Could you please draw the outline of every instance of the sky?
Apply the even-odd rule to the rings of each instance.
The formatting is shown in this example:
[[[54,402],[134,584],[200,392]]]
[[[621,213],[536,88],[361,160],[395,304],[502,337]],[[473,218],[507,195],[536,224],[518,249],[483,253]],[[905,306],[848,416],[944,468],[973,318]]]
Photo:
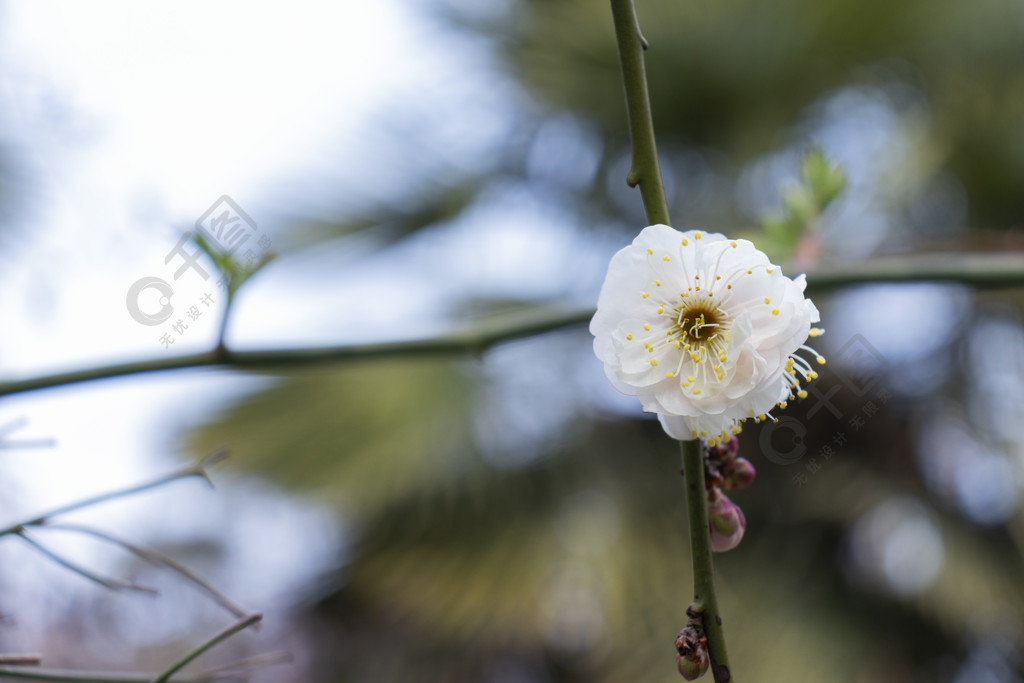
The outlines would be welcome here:
[[[492,67],[486,45],[442,30],[413,3],[382,0],[353,9],[345,3],[292,3],[286,12],[245,3],[184,3],[144,6],[129,2],[28,2],[0,4],[0,139],[14,152],[27,193],[8,236],[8,259],[0,267],[0,309],[6,318],[0,341],[0,378],[9,379],[209,349],[215,344],[224,292],[191,270],[174,279],[182,258],[172,255],[181,234],[226,194],[253,220],[258,253],[290,245],[289,222],[322,219],[360,202],[385,202],[426,181],[410,172],[406,153],[436,165],[425,172],[471,172],[487,163],[487,150],[507,138],[514,123],[509,112],[530,103]],[[452,301],[469,296],[560,298],[582,306],[594,300],[606,259],[617,245],[592,239],[579,249],[576,221],[520,189],[508,186],[449,226],[378,255],[371,244],[350,240],[287,253],[246,284],[237,301],[226,339],[235,348],[314,345],[423,336],[448,328]],[[51,448],[0,451],[0,472],[8,483],[0,514],[9,523],[83,497],[150,479],[182,465],[179,436],[266,380],[200,369],[93,383],[0,399],[0,425],[26,420],[11,439],[52,439]],[[291,499],[252,479],[222,469],[213,495],[199,482],[183,482],[134,500],[100,506],[75,515],[131,539],[170,543],[210,534],[210,518],[234,520],[221,530],[231,553],[222,569],[237,601],[267,609],[338,558],[346,536],[337,515],[318,502]],[[28,650],[45,634],[53,612],[29,608],[94,595],[97,589],[15,543],[0,543],[0,562],[23,568],[4,594],[18,596],[19,634]],[[142,325],[128,314],[128,290],[143,277],[159,277],[173,286],[173,317],[159,326]],[[527,376],[506,369],[519,352],[513,346],[488,367],[489,377],[515,379],[494,401],[490,415],[543,380],[541,369]],[[121,555],[66,535],[52,538],[53,546],[97,570],[115,571]],[[601,377],[594,358],[573,371]],[[151,290],[140,304],[150,313],[160,307]],[[532,438],[541,439],[557,425],[540,424]],[[545,164],[542,146],[530,163]]]
[[[285,207],[299,213],[331,206],[323,187],[359,173],[358,159],[344,159],[324,178],[326,140],[336,151],[359,138],[369,119],[397,92],[410,88],[445,55],[429,42],[439,40],[409,8],[393,0],[380,0],[354,11],[344,3],[290,3],[287,12],[240,2],[167,4],[42,2],[0,4],[0,138],[15,151],[30,192],[16,221],[6,261],[0,268],[0,306],[5,320],[0,338],[0,377],[12,379],[68,369],[210,348],[215,341],[221,292],[189,271],[179,282],[165,258],[181,233],[224,194],[239,202],[272,246],[288,196],[281,196],[282,181],[310,177],[305,206]],[[0,451],[5,488],[0,514],[9,523],[88,495],[144,481],[181,466],[177,436],[262,381],[203,371],[110,381],[0,400],[0,425],[26,420],[10,439],[53,439],[53,448]],[[322,505],[288,499],[254,481],[219,472],[220,491],[213,495],[199,482],[182,482],[139,499],[97,507],[78,516],[132,539],[174,541],[209,533],[209,518],[236,519],[221,532],[230,539],[229,572],[236,600],[263,607],[309,578],[324,563],[332,562],[342,539],[338,521]],[[303,269],[302,259],[277,273],[251,299],[239,301],[238,327],[229,336],[243,345],[273,342],[276,334],[298,344],[317,332],[328,290],[304,298],[301,283],[290,285],[287,270]],[[7,541],[0,546],[3,564],[22,567],[5,599],[5,611],[15,611],[25,648],[33,650],[53,613],[25,607],[96,592],[96,587],[45,562],[21,545]],[[158,341],[164,329],[140,325],[127,313],[126,294],[132,282],[153,275],[175,283],[178,311],[201,304],[202,293],[212,291],[216,303],[167,349]],[[95,544],[54,538],[55,546],[95,568],[115,567],[121,556]],[[245,515],[232,515],[233,506],[245,506]],[[334,329],[319,330],[325,342]]]

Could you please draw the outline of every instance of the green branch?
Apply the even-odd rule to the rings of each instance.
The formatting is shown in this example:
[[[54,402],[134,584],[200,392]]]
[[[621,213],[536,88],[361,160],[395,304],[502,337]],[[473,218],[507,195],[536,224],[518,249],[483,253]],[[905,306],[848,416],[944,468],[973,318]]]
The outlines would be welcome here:
[[[632,0],[611,0],[612,10],[623,77],[632,146],[632,164],[626,181],[631,186],[639,185],[644,208],[651,223],[669,224],[669,216],[658,163],[643,57],[647,44],[641,33]],[[731,680],[720,613],[715,592],[704,477],[703,445],[699,439],[680,441],[682,455],[691,543],[691,557],[694,579],[694,608],[702,613],[714,680],[719,683]]]
[[[243,370],[282,370],[287,368],[390,357],[447,356],[481,353],[494,346],[513,339],[528,337],[588,322],[594,313],[593,309],[554,310],[548,306],[506,318],[500,323],[469,330],[412,340],[313,348],[299,348],[258,351],[232,351],[219,347],[208,352],[97,367],[0,383],[0,397],[86,382],[134,375],[185,369],[227,367]],[[981,288],[1024,287],[1024,256],[1016,254],[933,254],[901,258],[883,258],[850,266],[821,267],[808,272],[807,292],[819,294],[851,286],[876,283],[949,282]]]
[[[261,621],[263,616],[259,613],[253,613],[239,620],[220,632],[186,655],[158,676],[152,679],[152,683],[167,683],[175,673],[179,671],[192,661],[210,649],[239,632]]]
[[[208,352],[106,366],[0,383],[0,397],[9,395],[103,379],[189,368],[224,367],[253,370],[278,370],[286,368],[371,358],[401,357],[482,353],[496,344],[517,338],[531,336],[589,321],[594,312],[590,309],[565,311],[543,308],[503,317],[499,322],[473,329],[423,339],[327,347],[282,349],[262,351],[231,351],[220,346]]]
[[[691,543],[691,561],[694,579],[694,608],[703,613],[704,629],[707,638],[712,673],[716,683],[732,681],[727,654],[721,616],[715,590],[712,556],[707,508],[703,446],[699,440],[680,441]]]
[[[650,108],[643,53],[647,48],[647,43],[641,32],[632,0],[610,0],[623,79],[632,150],[632,159],[627,181],[630,187],[638,186],[649,223],[669,225],[669,213],[658,162],[652,118]]]

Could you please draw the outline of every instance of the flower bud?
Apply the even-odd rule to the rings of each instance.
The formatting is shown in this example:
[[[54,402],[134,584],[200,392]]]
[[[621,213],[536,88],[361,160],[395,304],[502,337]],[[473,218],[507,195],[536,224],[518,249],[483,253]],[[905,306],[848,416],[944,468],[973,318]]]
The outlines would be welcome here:
[[[732,460],[724,464],[721,470],[722,478],[722,488],[727,490],[744,489],[750,486],[754,481],[756,474],[754,467],[747,459],[739,457]]]
[[[716,445],[707,447],[707,456],[710,461],[720,463],[729,461],[737,456],[739,445],[738,437],[734,435],[727,440],[717,443]]]
[[[684,679],[690,681],[695,680],[704,674],[709,667],[709,657],[706,648],[696,650],[696,651],[686,656],[677,653],[677,666],[680,673]]]
[[[685,680],[695,680],[704,674],[709,666],[707,639],[699,625],[699,619],[695,622],[693,621],[677,635],[675,643],[677,651],[677,668]]]
[[[746,524],[745,517],[741,509],[723,494],[717,492],[716,498],[708,507],[708,513],[711,547],[714,552],[723,552],[735,548],[742,539]]]

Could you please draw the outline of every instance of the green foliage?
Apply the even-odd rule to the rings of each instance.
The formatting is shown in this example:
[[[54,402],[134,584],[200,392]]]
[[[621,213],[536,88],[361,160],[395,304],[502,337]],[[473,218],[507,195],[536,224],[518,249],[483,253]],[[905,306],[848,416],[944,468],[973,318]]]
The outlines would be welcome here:
[[[252,263],[244,263],[236,259],[231,255],[220,251],[212,245],[199,231],[192,232],[192,239],[213,262],[217,269],[224,278],[227,285],[229,301],[232,301],[235,294],[244,283],[275,258],[274,253],[265,253],[261,255],[260,259]]]
[[[232,459],[285,487],[321,496],[338,504],[356,518],[372,514],[410,496],[417,497],[449,483],[454,473],[468,474],[474,469],[474,460],[467,457],[470,440],[467,418],[473,398],[472,384],[457,370],[437,360],[405,360],[356,363],[337,369],[297,373],[268,391],[246,398],[230,411],[231,419],[203,430],[191,443],[231,443]]]
[[[799,168],[799,183],[785,189],[782,197],[783,207],[782,216],[763,219],[761,224],[764,234],[756,240],[759,247],[775,259],[792,259],[800,240],[816,227],[820,216],[845,188],[846,178],[841,168],[830,162],[823,151],[816,147],[805,153]]]

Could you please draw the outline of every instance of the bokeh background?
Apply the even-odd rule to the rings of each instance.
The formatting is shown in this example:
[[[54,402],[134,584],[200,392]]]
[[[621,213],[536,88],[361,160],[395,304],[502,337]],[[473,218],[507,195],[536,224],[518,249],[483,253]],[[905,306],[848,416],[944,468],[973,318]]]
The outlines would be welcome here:
[[[609,7],[593,0],[381,0],[373,3],[317,4],[4,2],[0,12],[0,382],[77,368],[205,350],[216,344],[220,290],[190,273],[176,295],[183,306],[215,304],[181,331],[141,326],[126,313],[125,292],[142,275],[171,276],[165,255],[218,197],[228,194],[258,223],[262,251],[279,255],[240,291],[226,339],[234,349],[255,349],[412,339],[497,322],[534,310],[575,312],[593,306],[609,257],[646,224],[638,194],[625,186],[629,141]],[[216,491],[190,481],[80,512],[72,518],[154,546],[187,564],[267,621],[208,654],[194,670],[283,648],[293,662],[255,670],[253,681],[482,681],[498,683],[677,681],[672,646],[692,590],[677,448],[636,404],[608,387],[582,325],[460,356],[375,359],[279,372],[193,370],[92,383],[0,398],[0,512],[9,524],[61,503],[156,476],[225,444],[232,457],[215,471]],[[816,345],[830,359],[811,397],[780,414],[780,422],[744,430],[741,451],[759,469],[755,486],[734,496],[749,520],[742,545],[715,558],[730,654],[741,681],[1005,683],[1024,681],[1024,333],[1021,288],[940,282],[855,285],[813,293],[828,332]],[[663,173],[674,225],[752,236],[795,274],[852,268],[932,254],[941,268],[966,252],[992,255],[1024,248],[1024,5],[1014,0],[825,0],[637,0]],[[0,652],[41,652],[48,666],[157,671],[232,620],[181,580],[78,534],[43,530],[38,538],[92,569],[158,586],[160,598],[107,591],[53,565],[15,537],[0,539]],[[844,170],[847,186],[798,241],[779,238],[804,153],[815,145]]]

